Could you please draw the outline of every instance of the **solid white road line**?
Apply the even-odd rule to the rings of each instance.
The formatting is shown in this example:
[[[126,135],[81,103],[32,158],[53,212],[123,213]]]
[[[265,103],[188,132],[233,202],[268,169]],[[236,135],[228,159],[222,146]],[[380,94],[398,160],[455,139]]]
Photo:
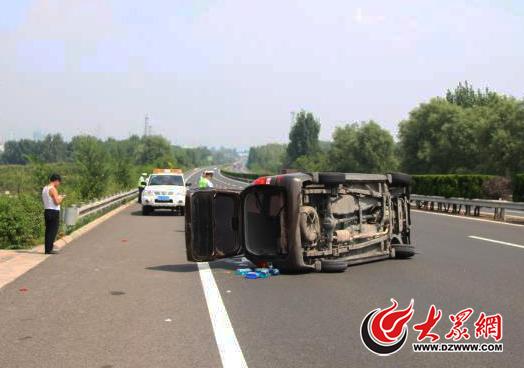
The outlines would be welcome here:
[[[223,367],[225,368],[236,367],[247,367],[246,362],[232,326],[215,280],[208,262],[198,262],[198,267],[203,289],[215,336]]]
[[[472,221],[485,222],[495,224],[524,228],[524,225],[515,223],[502,222],[500,221],[480,218],[460,215],[449,214],[432,211],[420,210],[412,208],[411,211],[413,212],[431,215],[450,217],[463,220]]]
[[[521,245],[513,243],[496,240],[482,237],[470,235],[469,238],[486,241],[504,245],[520,248],[524,249],[524,245]]]
[[[197,168],[192,170],[194,172],[192,172],[187,176],[185,178],[186,182],[187,181],[201,170],[198,168]]]

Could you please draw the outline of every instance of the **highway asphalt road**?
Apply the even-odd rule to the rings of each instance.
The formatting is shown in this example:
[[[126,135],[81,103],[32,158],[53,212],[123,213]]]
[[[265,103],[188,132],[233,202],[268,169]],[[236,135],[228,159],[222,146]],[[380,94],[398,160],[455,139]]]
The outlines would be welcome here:
[[[469,237],[473,236],[524,245],[524,227],[417,212],[413,212],[414,234],[419,253],[412,260],[389,260],[351,267],[344,274],[327,274],[283,275],[264,280],[246,280],[234,274],[235,260],[211,262],[211,271],[248,367],[514,367],[522,365],[524,332],[524,249]],[[166,212],[144,217],[140,215],[139,206],[133,205],[77,240],[61,252],[0,290],[0,367],[220,367],[221,361],[197,265],[185,262],[183,218]],[[444,335],[451,325],[444,317],[467,307],[490,314],[501,313],[504,319],[504,353],[412,353],[410,343],[416,341],[412,330],[403,349],[390,357],[378,357],[367,351],[360,340],[359,329],[363,317],[373,309],[388,306],[392,297],[405,307],[412,297],[415,301],[415,323],[422,322],[430,304],[435,304],[445,313],[436,330]],[[214,181],[219,186],[243,185],[216,174]],[[198,173],[190,179],[196,181]]]

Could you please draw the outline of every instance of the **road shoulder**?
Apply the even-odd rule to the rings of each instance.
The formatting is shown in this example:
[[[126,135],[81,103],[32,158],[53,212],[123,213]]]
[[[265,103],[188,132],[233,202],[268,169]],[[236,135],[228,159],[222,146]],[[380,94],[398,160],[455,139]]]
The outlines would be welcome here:
[[[0,250],[0,290],[2,288],[30,270],[37,266],[51,256],[44,253],[44,245],[42,244],[29,249],[17,250]],[[108,219],[124,210],[135,202],[132,201],[115,209],[92,221],[68,235],[66,235],[55,242],[55,249],[59,250],[65,247],[74,240],[80,237]]]

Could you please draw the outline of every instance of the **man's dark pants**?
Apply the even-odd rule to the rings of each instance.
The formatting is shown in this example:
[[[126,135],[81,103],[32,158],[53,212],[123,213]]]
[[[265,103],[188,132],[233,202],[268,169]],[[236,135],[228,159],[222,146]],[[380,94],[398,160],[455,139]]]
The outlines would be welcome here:
[[[49,209],[45,209],[44,213],[45,225],[45,252],[50,253],[53,249],[54,242],[58,232],[59,227],[60,215],[60,211],[56,210]]]
[[[138,187],[138,203],[141,203],[141,196],[144,189],[144,187]]]

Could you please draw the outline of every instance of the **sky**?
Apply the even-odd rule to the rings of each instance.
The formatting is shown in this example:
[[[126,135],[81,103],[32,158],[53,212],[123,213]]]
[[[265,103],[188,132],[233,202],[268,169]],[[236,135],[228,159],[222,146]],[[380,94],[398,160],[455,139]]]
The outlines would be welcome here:
[[[321,139],[329,140],[337,125],[373,119],[396,135],[398,121],[407,118],[410,110],[432,97],[442,95],[461,81],[467,80],[476,86],[524,98],[524,1],[452,0],[425,1],[277,0],[252,1],[246,0],[149,0],[0,0],[0,139],[32,137],[35,132],[60,133],[67,138],[77,134],[122,138],[143,132],[144,116],[149,113],[153,133],[162,134],[176,144],[240,147],[287,141],[293,111],[312,111],[321,121]]]

